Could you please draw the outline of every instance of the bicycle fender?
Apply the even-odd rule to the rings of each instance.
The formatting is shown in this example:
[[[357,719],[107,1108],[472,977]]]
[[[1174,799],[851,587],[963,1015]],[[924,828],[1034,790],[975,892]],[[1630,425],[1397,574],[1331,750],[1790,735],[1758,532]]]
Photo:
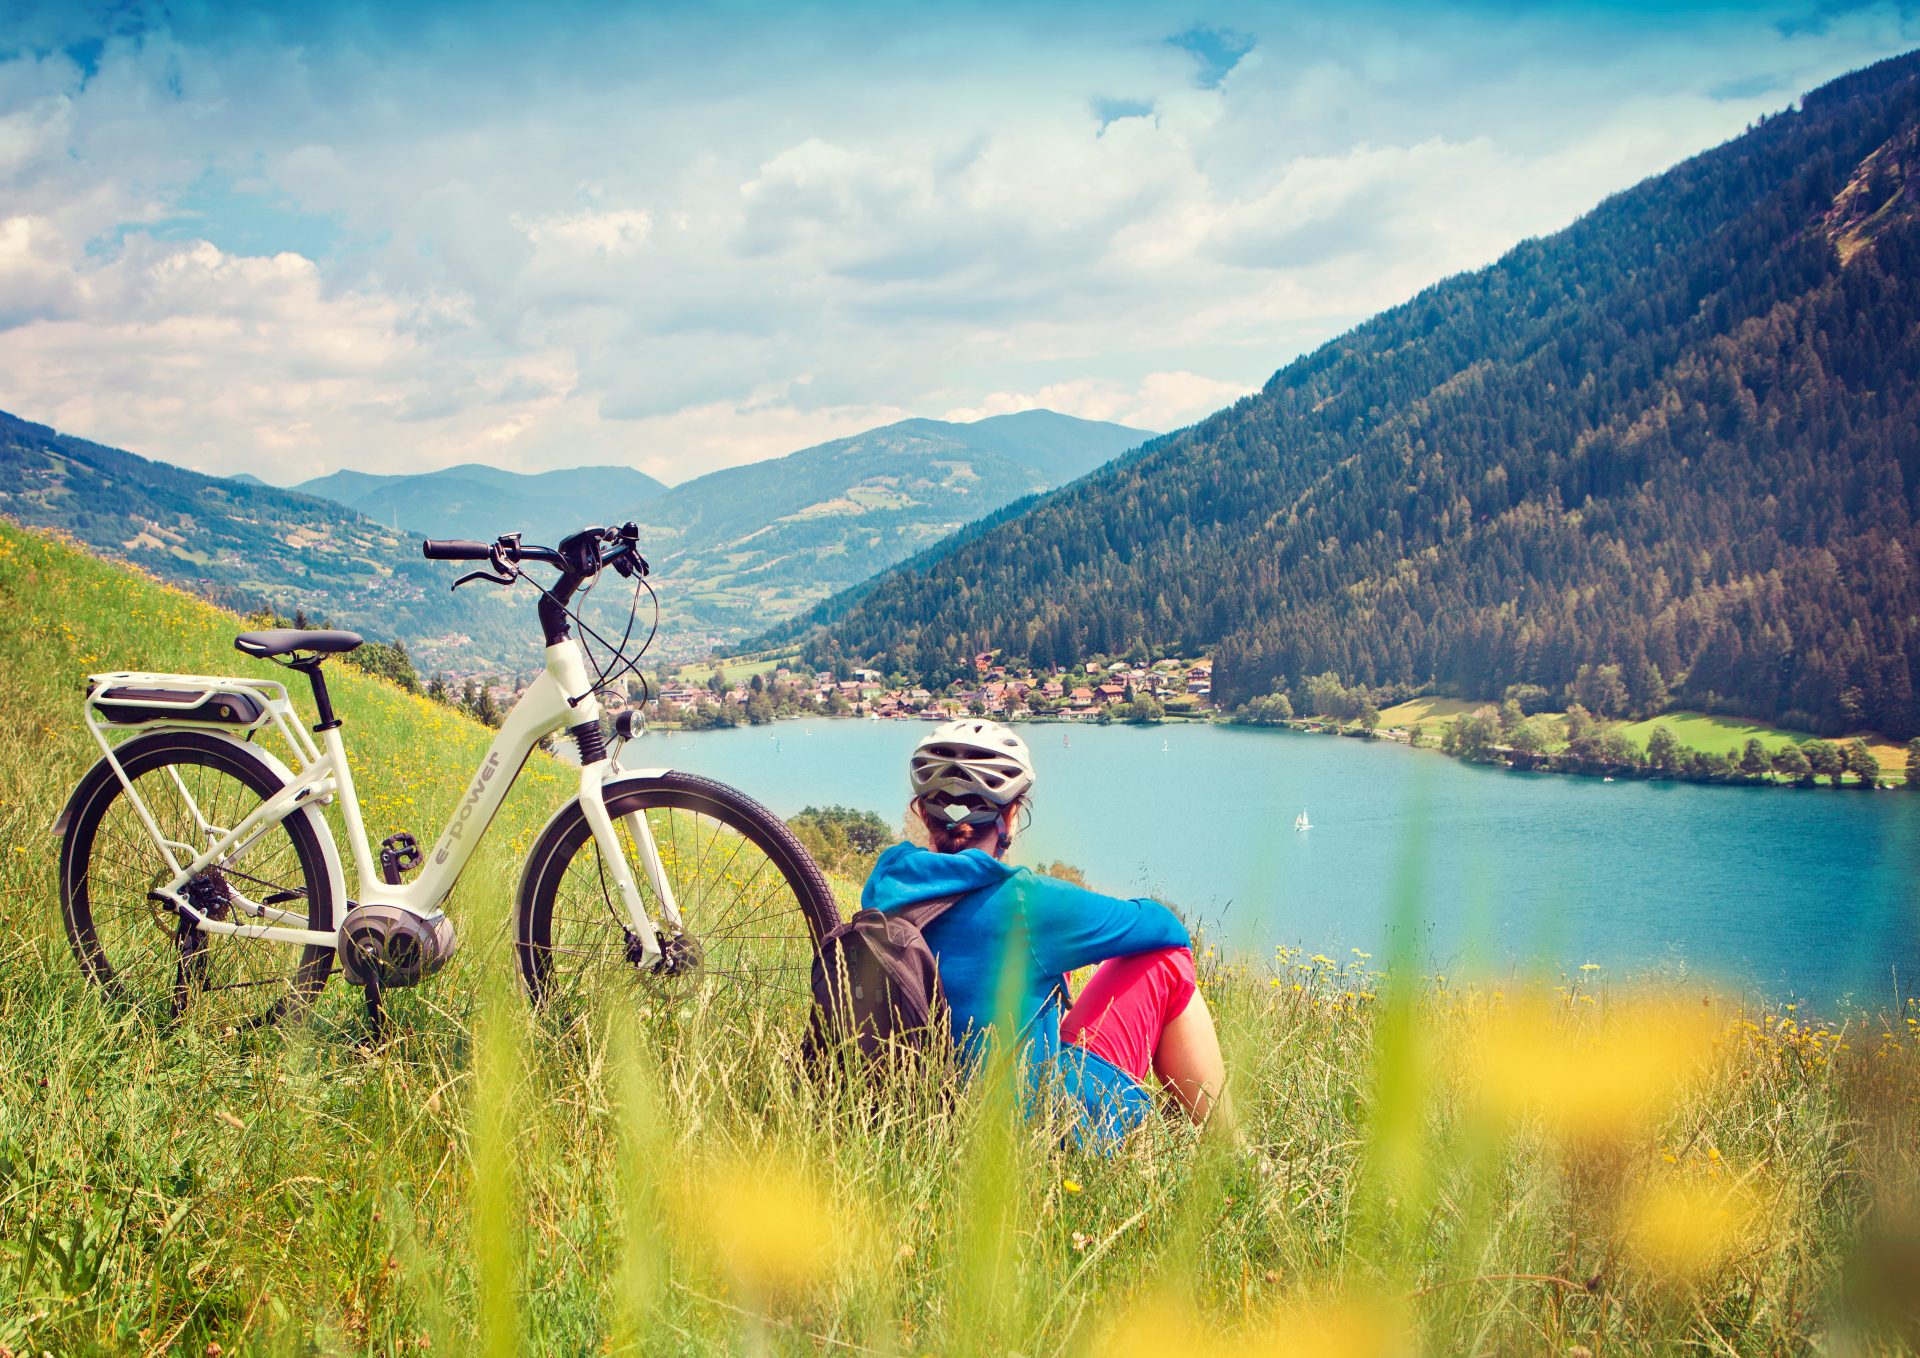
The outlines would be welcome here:
[[[638,790],[672,771],[664,767],[623,773],[602,783],[602,797],[611,804],[622,794]],[[568,799],[559,806],[530,842],[536,846],[546,842],[549,835],[557,833],[562,822],[572,816],[584,816],[579,806],[579,799],[577,795]]]

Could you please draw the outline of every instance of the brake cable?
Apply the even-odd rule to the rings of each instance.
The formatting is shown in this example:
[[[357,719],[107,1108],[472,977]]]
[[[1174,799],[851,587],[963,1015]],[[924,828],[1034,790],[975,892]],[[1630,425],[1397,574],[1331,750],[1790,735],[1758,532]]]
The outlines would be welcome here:
[[[595,694],[606,692],[614,682],[631,672],[641,681],[645,702],[651,698],[651,684],[639,666],[657,634],[660,621],[660,607],[657,594],[644,574],[636,573],[634,594],[626,629],[618,645],[611,643],[594,628],[569,604],[562,601],[516,562],[512,566],[513,574],[504,584],[524,579],[580,628],[582,634],[582,650],[594,672],[594,682],[587,692]],[[653,601],[653,619],[648,635],[634,656],[628,657],[625,652],[637,614],[639,593],[643,587]],[[587,637],[603,646],[609,655],[605,668],[593,656]],[[591,592],[601,573],[597,571],[584,590],[576,591],[576,598]],[[568,700],[576,706],[584,695]]]

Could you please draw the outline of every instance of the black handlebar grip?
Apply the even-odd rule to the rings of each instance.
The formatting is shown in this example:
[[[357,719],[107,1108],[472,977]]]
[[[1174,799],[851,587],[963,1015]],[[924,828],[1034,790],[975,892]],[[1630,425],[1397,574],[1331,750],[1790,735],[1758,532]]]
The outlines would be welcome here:
[[[430,560],[485,561],[490,559],[492,551],[491,545],[467,540],[429,540],[423,540],[423,556]]]

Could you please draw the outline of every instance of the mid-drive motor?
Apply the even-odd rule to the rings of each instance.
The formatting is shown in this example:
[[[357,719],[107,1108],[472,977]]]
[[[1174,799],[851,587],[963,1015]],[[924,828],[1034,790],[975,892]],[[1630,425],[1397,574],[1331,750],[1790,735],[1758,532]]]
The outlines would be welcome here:
[[[396,905],[367,904],[350,910],[341,926],[338,955],[349,983],[365,987],[371,983],[383,988],[411,986],[436,973],[455,952],[456,942],[452,920],[440,912],[426,917]]]

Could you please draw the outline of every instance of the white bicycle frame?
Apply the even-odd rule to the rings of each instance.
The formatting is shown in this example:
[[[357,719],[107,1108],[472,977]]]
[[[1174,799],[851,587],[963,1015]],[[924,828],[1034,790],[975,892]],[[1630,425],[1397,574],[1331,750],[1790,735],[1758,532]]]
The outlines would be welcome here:
[[[563,729],[601,720],[578,641],[570,638],[547,648],[545,672],[516,701],[444,830],[410,883],[387,885],[376,869],[339,724],[320,732],[318,742],[300,720],[282,684],[267,680],[124,673],[92,676],[87,722],[140,819],[172,870],[171,878],[153,890],[204,933],[274,941],[290,945],[336,947],[347,897],[336,846],[321,824],[333,882],[334,917],[328,930],[309,929],[307,913],[251,900],[229,879],[231,903],[246,920],[210,919],[187,899],[185,884],[211,867],[234,863],[271,827],[288,817],[338,800],[358,888],[350,903],[393,905],[431,920],[440,910],[528,757],[543,738]],[[254,691],[267,702],[267,720],[293,750],[300,766],[277,792],[233,827],[212,825],[172,770],[174,785],[197,821],[204,846],[168,840],[123,769],[93,707],[108,685],[146,682]],[[659,930],[650,918],[605,802],[604,787],[609,778],[657,776],[666,770],[622,771],[613,756],[581,767],[579,803],[644,953],[639,966],[649,968],[660,958]],[[667,927],[677,934],[685,927],[644,814],[635,810],[624,817]],[[247,747],[276,765],[268,751]]]

